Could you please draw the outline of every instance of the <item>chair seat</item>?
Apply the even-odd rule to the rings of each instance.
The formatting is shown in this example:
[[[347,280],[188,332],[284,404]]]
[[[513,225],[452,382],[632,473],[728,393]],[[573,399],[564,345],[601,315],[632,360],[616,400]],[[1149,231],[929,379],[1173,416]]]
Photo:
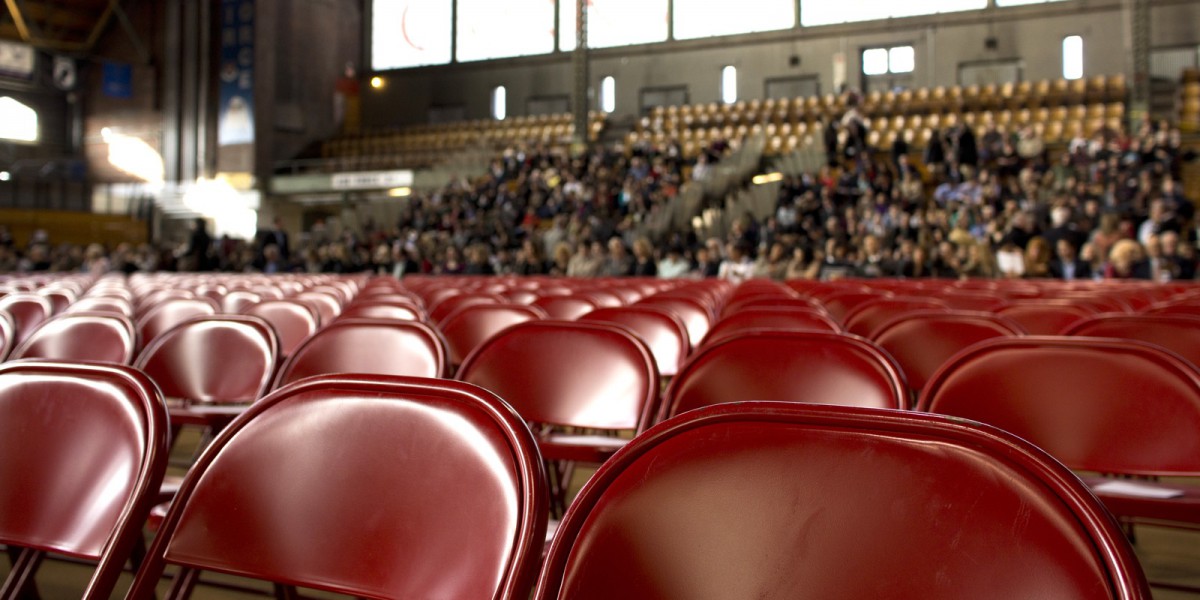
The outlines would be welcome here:
[[[171,425],[191,425],[219,427],[227,424],[247,409],[249,404],[240,403],[236,404],[212,403],[192,403],[181,400],[172,400],[167,403]]]
[[[1093,476],[1082,478],[1093,492],[1115,516],[1120,517],[1188,524],[1200,529],[1200,486],[1175,481],[1165,482],[1142,480],[1129,480]],[[1116,482],[1131,484],[1137,488],[1146,491],[1146,495],[1096,489],[1100,484]],[[1154,492],[1181,492],[1181,495],[1167,498],[1151,497]]]
[[[553,433],[539,439],[539,445],[543,458],[550,460],[562,460],[595,463],[602,463],[627,444],[629,440],[621,438],[598,435],[565,434]]]

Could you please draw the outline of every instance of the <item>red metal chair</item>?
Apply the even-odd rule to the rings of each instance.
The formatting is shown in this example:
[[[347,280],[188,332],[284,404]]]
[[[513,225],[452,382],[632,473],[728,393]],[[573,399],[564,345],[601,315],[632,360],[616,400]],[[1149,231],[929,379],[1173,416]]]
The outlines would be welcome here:
[[[871,299],[861,303],[848,312],[843,320],[846,331],[852,334],[869,337],[881,326],[894,318],[903,314],[917,310],[928,310],[949,309],[948,305],[944,302],[935,298],[912,296],[895,296]]]
[[[322,323],[329,323],[340,315],[342,311],[342,306],[338,298],[330,293],[311,291],[307,291],[296,295],[295,298],[311,305],[317,312]]]
[[[591,435],[565,432],[563,428],[578,428],[609,433],[624,431],[643,432],[650,424],[657,408],[659,377],[652,354],[644,343],[623,326],[594,322],[531,321],[507,328],[470,354],[459,369],[456,378],[482,387],[500,395],[528,422],[535,424],[543,457],[554,462],[551,474],[552,495],[556,508],[563,508],[573,460],[599,464],[628,441],[608,435]]]
[[[634,305],[656,307],[667,310],[682,320],[687,328],[689,341],[693,349],[698,346],[707,334],[715,319],[713,315],[705,305],[697,301],[685,298],[652,296],[643,299]]]
[[[16,359],[33,358],[50,360],[106,362],[127,365],[132,362],[137,351],[137,336],[135,327],[128,317],[115,314],[64,313],[45,322],[28,338],[14,350],[9,358]]]
[[[466,306],[485,304],[498,304],[507,303],[507,299],[496,294],[472,293],[464,293],[445,298],[436,304],[430,306],[429,318],[432,323],[439,324],[447,317],[457,309]]]
[[[599,309],[591,312],[580,319],[584,321],[602,322],[620,325],[626,327],[641,339],[649,348],[654,357],[661,377],[672,377],[676,374],[686,358],[690,347],[686,326],[677,316],[665,309],[649,306],[627,306],[629,307]]]
[[[1177,353],[1194,365],[1200,366],[1200,316],[1164,314],[1108,314],[1095,316],[1072,325],[1062,334],[1069,336],[1101,337],[1143,341],[1157,345]]]
[[[243,314],[251,307],[263,301],[262,296],[256,293],[244,290],[235,290],[229,292],[222,297],[221,302],[222,312],[226,314]]]
[[[901,367],[914,394],[918,393],[937,369],[958,352],[977,342],[995,337],[1024,335],[1024,331],[1017,323],[991,313],[951,310],[915,311],[898,317],[880,327],[872,337],[873,341],[891,355]]]
[[[996,293],[964,292],[947,290],[937,297],[954,310],[992,312],[1001,309],[1009,303],[1006,298]]]
[[[443,319],[440,329],[446,341],[451,367],[457,367],[476,348],[498,333],[511,326],[533,320],[547,319],[548,315],[538,307],[506,303],[502,304],[482,304],[462,306]]]
[[[319,315],[311,305],[303,301],[291,300],[268,300],[248,308],[245,314],[261,318],[269,323],[275,330],[279,339],[281,356],[286,357],[291,355],[302,341],[317,331],[321,324]]]
[[[898,409],[906,407],[906,390],[902,373],[891,357],[863,338],[827,332],[756,330],[702,347],[684,366],[669,386],[659,417],[663,420],[687,411],[717,404],[747,400],[761,400],[835,404]]]
[[[64,310],[68,313],[81,312],[104,313],[113,313],[132,318],[134,314],[134,310],[131,304],[122,298],[114,297],[98,296],[92,297],[90,296],[81,298],[73,303]]]
[[[998,429],[932,415],[843,407],[751,402],[710,407],[658,425],[619,452],[590,479],[561,524],[540,575],[537,600],[621,598],[1094,598],[1149,599],[1150,593],[1138,562],[1114,520],[1073,474],[1033,446]]]
[[[1032,300],[1016,302],[998,309],[995,313],[1019,323],[1030,335],[1059,335],[1067,328],[1077,322],[1097,314],[1096,310],[1088,305],[1059,300]]]
[[[186,598],[205,569],[297,586],[369,598],[488,598],[522,600],[528,598],[540,559],[546,524],[546,489],[536,445],[523,421],[498,397],[485,390],[455,381],[378,376],[337,375],[313,379],[282,388],[254,405],[218,437],[189,472],[129,592],[132,600],[150,600],[167,564],[179,566],[167,599]]]
[[[415,307],[408,305],[399,305],[390,303],[362,301],[352,304],[344,309],[338,318],[360,318],[413,321],[424,321],[424,312]]]
[[[0,297],[0,312],[6,312],[11,316],[15,327],[15,334],[14,341],[18,343],[22,342],[29,337],[38,326],[53,315],[53,309],[50,301],[44,297],[32,292],[19,292]]]
[[[52,314],[56,315],[61,313],[72,303],[77,300],[77,294],[66,288],[47,288],[38,289],[37,293],[50,301],[52,308]]]
[[[581,296],[549,296],[540,298],[532,304],[546,312],[551,319],[572,321],[578,319],[598,308],[597,304],[591,299]]]
[[[920,410],[973,419],[999,427],[1038,445],[1070,468],[1082,471],[1141,477],[1200,477],[1200,370],[1175,354],[1145,342],[1106,338],[1030,337],[988,340],[956,356],[931,379],[918,404]],[[1162,498],[1141,497],[1110,488],[1114,479],[1090,477],[1085,480],[1117,517],[1143,522],[1175,524],[1194,529],[1200,526],[1200,486],[1182,479],[1161,483],[1145,479],[1121,480],[1119,484],[1149,491],[1177,491],[1179,496]]]
[[[167,300],[149,309],[136,322],[141,344],[148,345],[153,342],[158,336],[181,323],[195,317],[206,316],[212,316],[218,314],[219,308],[215,301],[207,298],[181,298]]]
[[[719,321],[711,328],[699,347],[706,346],[738,336],[748,331],[764,329],[782,331],[817,331],[840,333],[843,328],[826,313],[802,308],[747,308],[725,317]]]
[[[309,376],[342,373],[370,374],[427,377],[440,377],[445,375],[448,364],[444,341],[436,330],[421,322],[366,319],[340,319],[324,327],[301,343],[281,368],[274,384],[275,389]]]
[[[33,575],[46,553],[99,561],[80,598],[109,599],[127,560],[142,543],[142,528],[167,466],[169,428],[166,408],[155,384],[142,373],[124,366],[25,361],[0,366],[0,455],[6,458],[0,462],[0,540],[16,559],[0,590],[0,598],[20,598],[34,595]]]
[[[275,331],[265,320],[252,316],[216,315],[193,318],[167,331],[145,347],[134,364],[154,380],[171,403],[171,421],[175,426],[198,425],[214,429],[222,427],[268,391],[279,360],[279,343]]]
[[[5,312],[0,312],[0,361],[6,360],[16,344],[15,339],[16,335],[15,326],[11,316]]]
[[[847,291],[829,295],[821,299],[822,304],[835,320],[843,322],[846,316],[859,305],[873,300],[892,296],[891,292],[871,290],[869,291]]]

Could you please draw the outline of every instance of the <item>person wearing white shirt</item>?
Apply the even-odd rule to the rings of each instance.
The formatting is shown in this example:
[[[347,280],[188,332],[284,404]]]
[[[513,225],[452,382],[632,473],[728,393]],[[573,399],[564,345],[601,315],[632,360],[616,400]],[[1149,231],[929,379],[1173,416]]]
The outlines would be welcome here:
[[[754,262],[750,259],[747,249],[741,244],[729,244],[727,252],[728,258],[719,265],[718,277],[736,284],[752,278],[754,271]]]

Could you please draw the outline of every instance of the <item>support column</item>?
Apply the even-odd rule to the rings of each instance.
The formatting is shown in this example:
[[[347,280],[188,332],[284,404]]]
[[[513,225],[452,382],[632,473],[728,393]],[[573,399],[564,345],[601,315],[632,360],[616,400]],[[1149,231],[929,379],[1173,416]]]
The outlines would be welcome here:
[[[1129,108],[1128,112],[1131,131],[1136,131],[1136,127],[1149,111],[1151,98],[1150,59],[1151,36],[1150,0],[1127,0],[1127,7],[1130,47],[1132,84],[1130,89]]]
[[[573,151],[578,154],[586,153],[589,142],[589,124],[588,113],[590,104],[588,94],[590,79],[588,59],[587,32],[587,20],[588,0],[564,0],[576,2],[576,21],[575,25],[577,44],[573,54],[573,72],[574,80],[572,109],[574,128]]]

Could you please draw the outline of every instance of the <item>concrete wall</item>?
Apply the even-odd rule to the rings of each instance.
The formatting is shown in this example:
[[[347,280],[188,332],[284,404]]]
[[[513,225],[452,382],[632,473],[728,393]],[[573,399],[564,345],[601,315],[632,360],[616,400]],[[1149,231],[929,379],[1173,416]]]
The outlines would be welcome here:
[[[816,74],[822,93],[834,90],[834,57],[840,53],[845,57],[847,85],[861,87],[860,52],[867,47],[913,44],[917,55],[911,86],[956,85],[959,64],[1004,59],[1022,59],[1024,80],[1061,77],[1061,39],[1069,34],[1084,36],[1085,76],[1129,72],[1128,13],[1120,0],[1070,0],[1058,3],[862,23],[797,29],[787,31],[599,50],[592,52],[591,79],[596,87],[603,76],[613,75],[617,83],[617,118],[638,113],[640,90],[650,87],[686,86],[691,103],[718,101],[721,68],[726,65],[738,66],[739,98],[763,98],[767,79]],[[507,86],[509,115],[523,115],[528,98],[570,94],[570,55],[559,52],[553,55],[387,72],[385,89],[363,91],[366,125],[385,126],[426,122],[430,106],[464,105],[468,119],[489,117],[489,91],[496,85]],[[1153,5],[1153,44],[1161,47],[1200,43],[1200,3],[1175,0],[1161,0]],[[982,42],[993,35],[999,47],[988,51]],[[800,57],[799,66],[789,64],[792,56]]]

